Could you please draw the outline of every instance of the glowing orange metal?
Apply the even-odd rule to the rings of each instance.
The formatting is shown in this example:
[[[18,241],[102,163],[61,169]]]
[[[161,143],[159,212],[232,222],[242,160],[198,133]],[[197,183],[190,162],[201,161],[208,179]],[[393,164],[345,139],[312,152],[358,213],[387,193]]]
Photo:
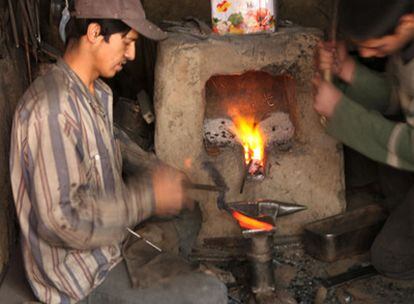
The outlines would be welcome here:
[[[274,228],[271,224],[254,219],[247,216],[241,213],[232,210],[232,214],[235,219],[239,222],[240,227],[244,228],[245,229],[251,229],[269,231],[273,229]]]

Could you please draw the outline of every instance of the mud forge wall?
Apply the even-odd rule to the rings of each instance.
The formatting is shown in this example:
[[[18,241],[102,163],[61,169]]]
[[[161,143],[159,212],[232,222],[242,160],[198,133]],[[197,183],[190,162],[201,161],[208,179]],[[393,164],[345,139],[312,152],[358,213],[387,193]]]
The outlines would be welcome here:
[[[325,134],[319,118],[312,108],[312,84],[314,51],[320,31],[293,26],[268,35],[211,37],[205,40],[199,40],[176,33],[160,44],[155,76],[155,106],[157,119],[155,141],[156,150],[159,157],[168,163],[182,169],[196,182],[209,184],[213,183],[203,164],[209,161],[220,172],[230,190],[225,197],[226,202],[253,200],[264,198],[308,206],[306,211],[280,219],[277,231],[286,234],[298,234],[305,223],[339,213],[345,209],[345,205],[342,149],[332,138]],[[232,118],[227,105],[238,107],[241,112],[256,112],[259,122],[267,132],[267,137],[274,139],[266,146],[266,177],[261,181],[247,181],[241,194],[240,184],[245,172],[242,147],[225,131],[232,128],[219,129],[221,125],[231,124]],[[203,223],[200,239],[207,238],[239,235],[240,231],[234,220],[226,213],[217,208],[217,193],[192,193],[203,209]],[[223,138],[223,132],[225,138],[211,150],[211,142],[215,143],[214,137]],[[254,98],[255,95],[263,96],[261,105],[255,105],[261,98]],[[218,131],[208,130],[216,126]]]

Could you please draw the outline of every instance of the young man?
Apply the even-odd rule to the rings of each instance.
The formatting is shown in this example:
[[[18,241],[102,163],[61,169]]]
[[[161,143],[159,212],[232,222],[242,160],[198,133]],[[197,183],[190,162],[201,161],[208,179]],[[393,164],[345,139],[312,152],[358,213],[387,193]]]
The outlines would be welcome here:
[[[338,79],[338,84],[342,91],[332,84],[318,78],[314,79],[316,90],[314,105],[315,110],[328,119],[327,132],[350,147],[375,160],[399,169],[414,171],[414,42],[414,3],[410,0],[387,1],[383,0],[345,0],[340,2],[339,11],[341,29],[356,46],[361,57],[381,57],[390,56],[387,72],[383,75],[370,70],[360,64],[348,54],[343,41],[334,46],[330,42],[321,44],[319,55],[319,67],[321,71],[330,70]],[[414,279],[414,187],[406,197],[405,201],[393,211],[371,248],[372,262],[379,272],[391,277],[406,279]],[[394,122],[381,115],[395,113],[399,108],[405,116],[405,122]]]
[[[182,186],[184,175],[178,171],[153,160],[147,160],[134,164],[143,169],[125,184],[122,178],[122,162],[119,138],[115,138],[112,117],[112,91],[99,77],[111,78],[122,69],[123,64],[135,58],[135,42],[140,34],[152,39],[158,40],[166,38],[166,34],[145,19],[145,14],[139,0],[76,0],[74,13],[67,30],[67,46],[63,59],[59,60],[48,74],[37,79],[25,93],[16,111],[13,123],[10,166],[12,186],[18,218],[20,223],[22,251],[28,280],[37,298],[46,303],[74,303],[84,299],[89,303],[144,303],[191,302],[193,298],[200,299],[200,303],[226,303],[226,291],[224,285],[212,278],[201,275],[184,277],[161,288],[154,283],[154,290],[134,290],[129,288],[127,272],[121,260],[121,244],[130,228],[153,215],[174,215],[187,206],[185,193]],[[124,149],[128,161],[134,160],[137,149]],[[192,293],[188,296],[186,288],[191,288]]]

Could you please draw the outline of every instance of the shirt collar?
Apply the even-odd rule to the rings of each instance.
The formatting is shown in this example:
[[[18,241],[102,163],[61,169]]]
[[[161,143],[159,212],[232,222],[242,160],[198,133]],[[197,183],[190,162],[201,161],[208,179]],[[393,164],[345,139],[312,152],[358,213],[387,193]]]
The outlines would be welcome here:
[[[95,111],[103,116],[106,116],[104,108],[98,97],[104,94],[112,94],[108,92],[100,79],[95,80],[94,84],[95,86],[95,94],[93,95],[86,86],[80,78],[62,58],[59,58],[57,62],[57,66],[62,69],[75,84],[79,88],[81,92],[87,99]]]

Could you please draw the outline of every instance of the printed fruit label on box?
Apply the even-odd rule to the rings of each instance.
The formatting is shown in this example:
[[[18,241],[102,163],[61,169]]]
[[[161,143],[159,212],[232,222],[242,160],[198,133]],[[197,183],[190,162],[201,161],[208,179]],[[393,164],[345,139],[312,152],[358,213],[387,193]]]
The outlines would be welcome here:
[[[213,31],[219,34],[244,34],[264,32],[275,32],[275,13],[274,0],[211,0],[212,6]]]

